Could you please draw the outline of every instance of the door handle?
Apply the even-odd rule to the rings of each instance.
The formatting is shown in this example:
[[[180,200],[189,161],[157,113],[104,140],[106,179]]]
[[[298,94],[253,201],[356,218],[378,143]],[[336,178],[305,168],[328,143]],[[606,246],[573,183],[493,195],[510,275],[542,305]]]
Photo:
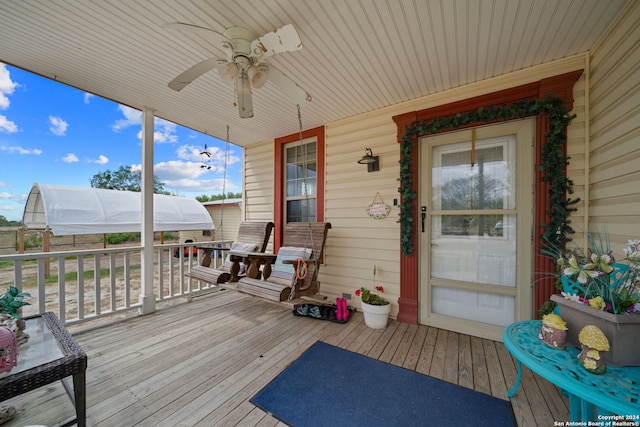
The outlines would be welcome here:
[[[426,206],[421,206],[421,232],[424,233],[425,231],[426,210],[427,209]]]

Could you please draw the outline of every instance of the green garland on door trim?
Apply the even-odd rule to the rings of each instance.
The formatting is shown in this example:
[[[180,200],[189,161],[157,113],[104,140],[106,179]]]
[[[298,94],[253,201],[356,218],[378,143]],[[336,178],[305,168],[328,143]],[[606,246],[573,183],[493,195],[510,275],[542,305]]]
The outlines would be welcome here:
[[[415,122],[405,129],[401,144],[400,175],[398,179],[400,186],[398,190],[401,195],[399,222],[401,226],[401,245],[403,253],[408,256],[413,254],[413,239],[416,213],[414,205],[417,195],[413,189],[413,173],[411,165],[414,161],[413,154],[416,137],[447,131],[480,122],[504,121],[544,114],[548,115],[549,131],[545,135],[547,139],[542,149],[540,171],[544,172],[541,181],[550,183],[549,193],[550,199],[548,210],[550,222],[541,224],[544,229],[542,240],[545,244],[542,252],[553,256],[557,250],[564,248],[574,231],[570,225],[569,214],[577,209],[571,207],[580,201],[566,196],[573,193],[573,182],[566,177],[565,171],[570,159],[565,153],[562,146],[566,143],[565,129],[576,116],[571,115],[561,99],[550,95],[543,99],[521,100],[509,105],[483,107],[464,113],[458,113],[448,116]]]

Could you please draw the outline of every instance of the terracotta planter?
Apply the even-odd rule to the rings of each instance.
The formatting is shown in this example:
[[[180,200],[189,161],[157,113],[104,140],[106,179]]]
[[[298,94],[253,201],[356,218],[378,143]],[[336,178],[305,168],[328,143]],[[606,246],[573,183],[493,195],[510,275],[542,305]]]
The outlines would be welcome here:
[[[361,306],[364,316],[365,323],[368,327],[376,329],[384,329],[387,325],[388,318],[391,308],[391,304],[383,305],[372,305],[362,302]]]
[[[568,326],[567,337],[568,342],[579,349],[581,346],[578,340],[579,331],[586,325],[595,325],[603,332],[609,341],[610,351],[600,353],[606,364],[613,366],[640,366],[640,314],[628,315],[621,314],[617,315],[594,309],[586,305],[580,304],[566,299],[560,295],[552,295],[551,300],[557,303],[562,318]]]

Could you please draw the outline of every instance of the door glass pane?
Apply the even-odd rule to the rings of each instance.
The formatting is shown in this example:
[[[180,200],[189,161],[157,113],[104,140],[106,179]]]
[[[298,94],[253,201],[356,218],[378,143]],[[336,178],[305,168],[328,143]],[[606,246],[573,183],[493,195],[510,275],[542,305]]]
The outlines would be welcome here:
[[[506,137],[475,142],[477,146],[473,150],[470,142],[434,147],[432,175],[432,210],[468,210],[515,209],[515,190],[513,178],[515,161],[507,157],[515,150],[509,149]]]
[[[472,216],[458,215],[432,215],[431,244],[431,277],[512,287],[516,286],[516,244],[515,233],[516,219],[515,215],[476,215]],[[442,224],[445,220],[454,226]],[[484,224],[481,229],[476,224]],[[494,220],[500,218],[499,222]]]
[[[515,205],[515,156],[515,135],[476,141],[475,147],[471,142],[434,146],[432,150],[432,172],[431,259],[431,277],[512,287],[516,287],[516,216],[512,213],[501,213],[506,209],[513,209]]]
[[[513,323],[515,310],[515,298],[510,296],[503,296],[457,289],[451,289],[440,287],[433,287],[432,292],[432,312],[438,314],[474,321],[492,324],[502,326],[506,326]]]

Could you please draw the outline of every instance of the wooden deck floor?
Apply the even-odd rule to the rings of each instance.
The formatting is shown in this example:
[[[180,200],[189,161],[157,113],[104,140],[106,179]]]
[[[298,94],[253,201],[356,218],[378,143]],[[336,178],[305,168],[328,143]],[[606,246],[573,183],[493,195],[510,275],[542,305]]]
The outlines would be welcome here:
[[[223,291],[216,294],[195,298],[193,302],[175,301],[171,307],[163,307],[151,315],[130,317],[69,329],[88,355],[87,385],[88,425],[109,427],[132,426],[276,426],[284,424],[249,403],[249,399],[318,339],[334,345],[504,399],[516,376],[515,362],[501,343],[422,326],[402,324],[392,320],[385,330],[373,330],[364,325],[361,313],[357,313],[346,325],[292,316],[290,308],[231,291]],[[568,420],[567,402],[554,386],[524,368],[522,385],[511,402],[519,426],[542,426]],[[27,424],[52,424],[73,415],[73,408],[61,385],[54,384],[2,403],[15,405],[19,416],[3,426],[23,426]],[[429,425],[428,420],[416,420],[416,425]]]

